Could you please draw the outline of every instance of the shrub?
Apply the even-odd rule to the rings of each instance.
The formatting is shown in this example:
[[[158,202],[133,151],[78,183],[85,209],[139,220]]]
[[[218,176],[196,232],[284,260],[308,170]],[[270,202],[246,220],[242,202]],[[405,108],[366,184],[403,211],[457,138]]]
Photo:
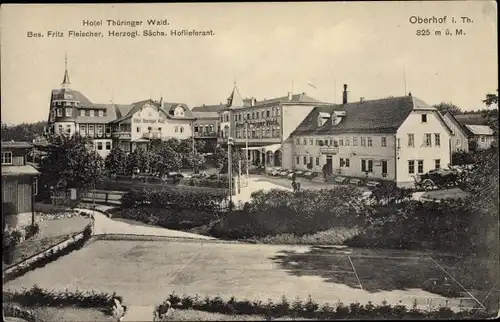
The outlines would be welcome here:
[[[6,302],[15,303],[25,307],[36,307],[40,306],[49,307],[66,307],[70,306],[84,308],[104,308],[105,313],[112,315],[112,308],[115,304],[114,299],[117,299],[121,302],[123,302],[123,298],[115,293],[111,294],[107,293],[87,292],[78,291],[73,292],[66,290],[62,292],[50,291],[41,288],[35,285],[31,289],[20,291],[10,291],[8,290],[3,292],[3,301]]]
[[[147,189],[139,190],[133,190],[125,194],[121,200],[122,204],[122,208],[131,208],[146,207],[172,209],[178,210],[185,209],[193,210],[193,209],[206,211],[219,212],[221,209],[221,203],[227,198],[227,194],[223,191],[214,191],[180,190],[166,187],[158,190]]]
[[[40,230],[40,228],[38,224],[36,222],[35,224],[31,224],[25,227],[25,232],[26,230],[25,237],[27,239],[28,239],[38,234]]]
[[[225,219],[223,227],[214,228],[213,233],[217,236],[227,236],[232,238],[259,237],[289,233],[300,236],[326,230],[332,227],[354,227],[358,225],[364,225],[365,221],[370,218],[371,209],[361,199],[361,192],[358,188],[349,186],[340,186],[333,189],[313,190],[306,190],[295,193],[278,189],[271,190],[266,192],[260,191],[253,193],[251,201],[247,203],[243,209],[231,212]]]
[[[347,240],[344,244],[356,247],[381,247],[411,249],[427,248],[465,254],[481,251],[486,246],[484,242],[484,223],[477,218],[478,214],[473,207],[470,198],[466,199],[449,199],[438,203],[434,202],[407,201],[392,207],[383,207],[375,208],[376,212],[372,215],[371,224],[365,228],[364,233]]]
[[[16,303],[11,303],[7,302],[6,304],[5,299],[3,303],[3,308],[4,316],[7,317],[13,317],[22,319],[30,322],[34,322],[37,321],[36,314],[31,310],[23,307]]]
[[[259,301],[252,302],[248,300],[238,301],[233,297],[228,301],[224,301],[218,296],[211,298],[207,296],[203,301],[198,300],[198,296],[193,300],[184,300],[189,297],[180,297],[172,293],[167,299],[173,307],[184,310],[192,309],[216,313],[239,315],[263,315],[269,318],[287,316],[299,317],[313,319],[334,320],[350,318],[360,319],[367,318],[389,318],[398,319],[412,317],[418,319],[428,319],[445,318],[449,319],[466,318],[482,318],[491,317],[492,315],[483,310],[472,309],[459,312],[454,312],[450,309],[446,307],[442,307],[436,310],[420,310],[415,307],[409,310],[403,305],[399,304],[392,306],[385,301],[380,304],[376,305],[370,302],[365,305],[358,303],[353,303],[348,305],[338,302],[335,307],[327,303],[320,307],[310,296],[305,303],[298,298],[290,305],[284,295],[279,303],[273,303],[271,299],[265,304]],[[160,306],[155,309],[155,313],[159,312],[157,311]]]

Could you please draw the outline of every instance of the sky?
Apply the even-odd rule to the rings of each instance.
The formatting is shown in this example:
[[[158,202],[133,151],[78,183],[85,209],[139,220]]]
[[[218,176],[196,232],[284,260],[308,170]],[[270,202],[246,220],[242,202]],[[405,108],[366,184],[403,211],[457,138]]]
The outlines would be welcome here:
[[[363,96],[365,100],[404,95],[408,91],[429,104],[452,102],[465,110],[483,109],[482,100],[487,92],[495,92],[498,88],[497,7],[494,1],[447,1],[414,2],[257,3],[135,4],[35,5],[1,5],[1,113],[2,121],[11,124],[47,120],[51,89],[60,88],[64,72],[64,58],[67,53],[71,88],[81,92],[94,103],[128,104],[149,98],[171,102],[183,102],[190,107],[226,102],[235,81],[242,96],[261,99],[285,96],[287,92],[304,93],[321,101],[341,102],[342,84],[348,84],[349,100],[356,101]],[[140,31],[145,29],[159,30],[169,34],[170,30],[212,30],[216,35],[201,37],[166,36],[162,37],[108,37],[108,31]],[[144,21],[141,27],[107,27],[106,19]],[[102,32],[104,36],[95,38],[68,38],[69,30]],[[445,23],[411,24],[410,17],[445,17]],[[170,26],[148,27],[147,19],[168,19]],[[104,26],[96,27],[83,26],[83,20],[104,20]],[[465,35],[444,36],[446,28],[454,34],[456,29],[462,29]],[[48,30],[63,32],[64,37],[47,37]],[[417,36],[417,30],[428,29],[431,36]],[[44,38],[28,37],[27,32],[42,33]],[[468,16],[472,22],[462,23],[462,16]],[[435,34],[436,30],[442,31],[441,37]]]

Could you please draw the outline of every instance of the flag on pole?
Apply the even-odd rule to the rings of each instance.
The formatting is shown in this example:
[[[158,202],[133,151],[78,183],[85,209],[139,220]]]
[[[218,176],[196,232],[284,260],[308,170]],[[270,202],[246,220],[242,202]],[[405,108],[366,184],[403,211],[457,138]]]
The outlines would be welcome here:
[[[316,89],[317,88],[313,83],[309,81],[308,84],[310,86]]]

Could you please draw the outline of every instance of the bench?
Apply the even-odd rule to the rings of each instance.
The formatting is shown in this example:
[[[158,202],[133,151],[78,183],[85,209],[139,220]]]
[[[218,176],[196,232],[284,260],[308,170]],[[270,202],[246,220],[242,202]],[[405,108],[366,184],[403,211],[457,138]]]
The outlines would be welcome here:
[[[350,184],[359,185],[357,186],[361,185],[361,182],[363,182],[359,179],[354,179],[354,178],[350,180],[349,182]]]
[[[381,184],[379,182],[375,181],[368,181],[366,184],[367,187],[377,187]]]
[[[340,183],[345,183],[347,181],[347,177],[338,176],[334,178],[335,182]]]

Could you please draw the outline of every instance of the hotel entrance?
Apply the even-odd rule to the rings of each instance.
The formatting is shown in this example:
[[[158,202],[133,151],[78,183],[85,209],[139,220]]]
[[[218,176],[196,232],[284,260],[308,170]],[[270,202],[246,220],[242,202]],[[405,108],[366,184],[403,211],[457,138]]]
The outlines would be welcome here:
[[[326,158],[326,169],[328,174],[332,174],[333,172],[333,156],[331,155],[327,155]]]

